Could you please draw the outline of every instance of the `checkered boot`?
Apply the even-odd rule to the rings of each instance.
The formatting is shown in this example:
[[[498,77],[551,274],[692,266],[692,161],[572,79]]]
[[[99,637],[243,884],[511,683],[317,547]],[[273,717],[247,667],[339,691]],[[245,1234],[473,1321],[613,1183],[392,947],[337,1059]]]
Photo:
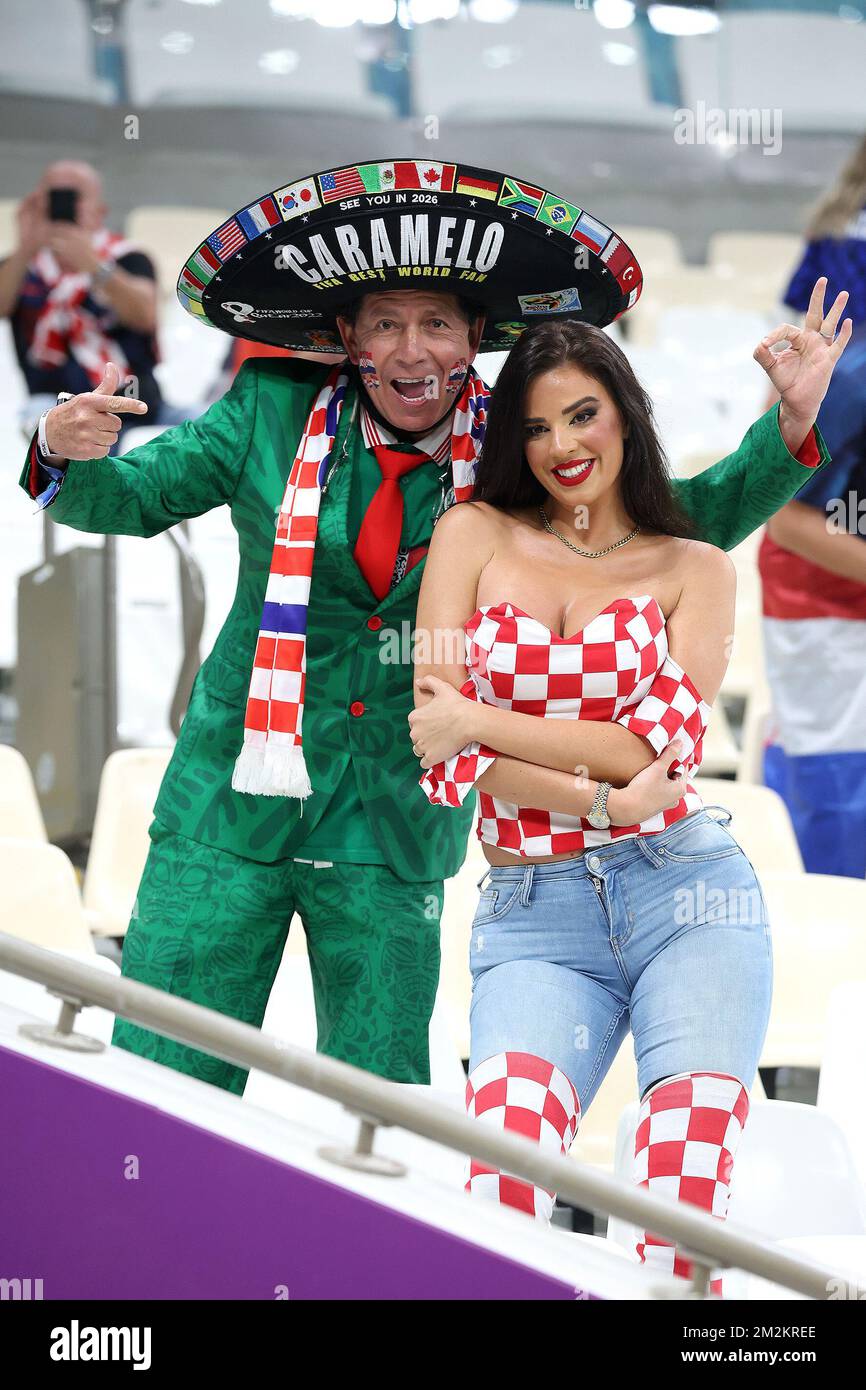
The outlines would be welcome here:
[[[749,1108],[748,1092],[739,1080],[728,1075],[697,1071],[668,1078],[653,1086],[641,1102],[635,1145],[634,1179],[653,1194],[663,1195],[694,1204],[722,1221],[727,1213],[733,1161]],[[636,1249],[641,1260],[656,1269],[690,1278],[693,1264],[661,1237],[646,1232]],[[710,1280],[711,1292],[721,1295],[721,1277]]]
[[[553,1064],[529,1053],[507,1052],[494,1055],[474,1068],[467,1081],[466,1102],[468,1116],[492,1128],[522,1134],[556,1155],[564,1155],[574,1140],[580,1117],[580,1106],[576,1091],[568,1077]],[[508,1176],[473,1159],[468,1160],[466,1188],[472,1195],[519,1209],[546,1223],[550,1221],[555,1194],[523,1180]]]

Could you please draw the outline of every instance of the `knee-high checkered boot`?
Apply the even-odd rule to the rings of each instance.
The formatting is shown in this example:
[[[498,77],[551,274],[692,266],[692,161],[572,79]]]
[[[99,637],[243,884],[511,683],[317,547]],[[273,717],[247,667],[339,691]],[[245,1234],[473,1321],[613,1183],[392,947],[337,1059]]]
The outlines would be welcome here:
[[[721,1220],[727,1215],[733,1161],[749,1109],[748,1091],[738,1079],[725,1074],[694,1072],[667,1078],[651,1088],[641,1103],[635,1146],[634,1180],[654,1194],[664,1195],[694,1204]],[[664,1272],[691,1277],[692,1261],[681,1256],[670,1242],[647,1232],[636,1246],[641,1260]],[[711,1280],[711,1292],[721,1294],[721,1277]]]
[[[559,1155],[567,1152],[575,1136],[580,1116],[580,1106],[576,1091],[568,1077],[553,1064],[531,1054],[518,1052],[502,1052],[487,1059],[472,1070],[467,1081],[466,1103],[468,1115],[491,1127],[521,1134]],[[525,1181],[506,1175],[473,1159],[469,1160],[466,1190],[477,1196],[522,1210],[545,1222],[550,1220],[555,1194]]]

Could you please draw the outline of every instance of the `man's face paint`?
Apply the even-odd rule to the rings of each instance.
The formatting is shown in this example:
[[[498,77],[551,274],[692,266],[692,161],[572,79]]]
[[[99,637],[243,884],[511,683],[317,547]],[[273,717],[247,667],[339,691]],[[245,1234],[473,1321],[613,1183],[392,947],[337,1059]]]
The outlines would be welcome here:
[[[361,378],[365,386],[369,389],[378,389],[381,385],[376,366],[371,355],[365,351],[360,354],[358,365]]]
[[[354,325],[340,323],[340,330],[350,360],[357,363],[365,386],[370,383],[366,371],[360,369],[372,361],[377,386],[376,403],[383,416],[395,427],[422,434],[431,428],[453,404],[480,343],[484,321],[481,317],[470,326],[460,312],[456,297],[449,293],[400,290],[365,294]]]
[[[445,391],[447,395],[452,396],[456,394],[461,390],[468,368],[467,360],[462,356],[453,365],[450,369],[445,385]]]

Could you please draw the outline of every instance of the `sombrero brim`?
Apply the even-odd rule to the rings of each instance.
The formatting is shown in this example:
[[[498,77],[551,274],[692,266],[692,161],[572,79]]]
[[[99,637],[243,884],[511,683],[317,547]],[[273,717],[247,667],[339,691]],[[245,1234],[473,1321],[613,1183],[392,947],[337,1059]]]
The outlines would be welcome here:
[[[635,256],[612,229],[584,209],[524,180],[474,166],[418,160],[390,160],[335,169],[298,179],[237,211],[198,247],[182,269],[177,289],[183,307],[202,322],[236,336],[297,350],[330,353],[343,350],[334,315],[338,308],[374,290],[428,289],[464,295],[479,303],[487,314],[480,351],[508,349],[530,323],[566,317],[605,327],[637,303],[643,279]]]

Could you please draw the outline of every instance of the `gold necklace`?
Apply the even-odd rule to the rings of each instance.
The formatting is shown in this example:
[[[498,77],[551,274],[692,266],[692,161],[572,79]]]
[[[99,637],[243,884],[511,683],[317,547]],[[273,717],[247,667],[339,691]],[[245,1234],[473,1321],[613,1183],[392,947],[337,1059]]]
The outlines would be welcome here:
[[[598,551],[589,551],[576,546],[551,525],[541,505],[537,508],[545,527],[550,533],[556,536],[566,545],[580,555],[587,558],[597,558],[603,556],[624,545],[636,536],[640,530],[639,525],[634,527],[632,531],[612,544]]]

